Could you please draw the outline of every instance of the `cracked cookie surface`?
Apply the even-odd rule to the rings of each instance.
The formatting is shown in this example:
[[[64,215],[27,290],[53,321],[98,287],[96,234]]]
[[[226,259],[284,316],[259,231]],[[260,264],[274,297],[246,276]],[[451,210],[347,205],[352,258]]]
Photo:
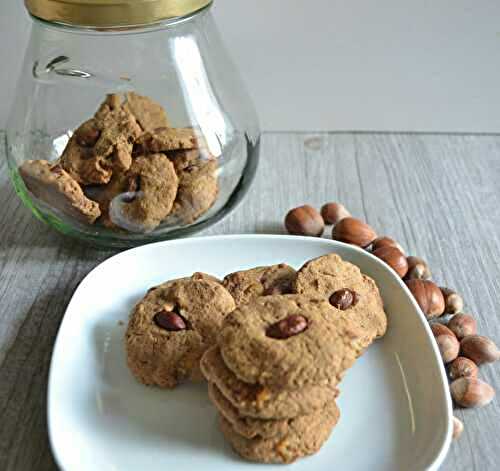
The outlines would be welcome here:
[[[109,227],[119,227],[134,232],[148,232],[156,228],[172,211],[178,188],[178,177],[170,160],[164,154],[154,154],[152,155],[136,157],[128,171],[122,174],[117,174],[107,186],[96,189],[95,197],[100,203],[103,214],[102,223]]]
[[[169,281],[151,289],[135,307],[130,317],[125,338],[128,366],[138,380],[147,385],[155,385],[166,388],[173,388],[180,382],[187,380],[199,380],[203,378],[199,365],[200,359],[204,352],[216,342],[216,337],[223,319],[234,307],[234,300],[221,284],[199,274],[192,277]]]
[[[284,435],[277,435],[273,437],[261,437],[247,438],[239,434],[228,420],[222,416],[218,416],[220,427],[225,437],[239,455],[248,460],[266,463],[291,463],[299,458],[316,453],[328,438],[339,419],[341,413],[334,401],[324,408],[308,416],[301,416],[291,420]]]
[[[134,141],[141,135],[142,131],[134,116],[123,107],[120,102],[121,98],[117,95],[108,95],[105,102],[101,106],[93,118],[85,122],[78,128],[70,139],[61,157],[61,165],[76,181],[83,185],[98,184],[104,184],[109,182],[114,172],[122,172],[127,170],[131,167],[133,145]]]
[[[19,172],[28,190],[36,197],[53,208],[84,223],[93,224],[101,213],[98,204],[86,197],[78,183],[57,163],[53,163],[43,160],[30,160],[25,162],[19,167]]]
[[[302,415],[309,414],[315,410],[324,406],[335,399],[338,395],[335,382],[327,385],[310,385],[296,390],[286,390],[279,388],[271,388],[257,384],[246,383],[238,378],[227,366],[223,360],[218,347],[214,346],[206,351],[202,358],[200,366],[205,377],[208,381],[214,383],[218,389],[224,396],[238,411],[241,415],[263,419],[287,419]]]
[[[345,370],[350,367],[364,347],[361,342],[361,333],[355,323],[344,317],[324,299],[312,299],[308,296],[296,295],[277,295],[257,298],[248,304],[240,306],[225,319],[219,336],[219,345],[222,356],[227,366],[243,381],[287,389],[295,389],[310,384],[323,385],[339,379]],[[300,318],[302,325],[300,332],[285,338],[276,336],[269,330],[288,318]]]
[[[299,294],[328,299],[338,290],[347,288],[355,292],[358,298],[356,304],[341,312],[356,323],[364,333],[366,347],[376,338],[384,335],[387,328],[387,318],[383,308],[383,303],[378,289],[374,281],[362,273],[358,267],[344,260],[336,254],[330,254],[306,262],[298,272],[294,285],[294,291]]]
[[[292,285],[296,275],[296,271],[287,264],[280,264],[239,271],[226,275],[223,281],[224,285],[233,296],[237,305],[245,304],[254,299],[261,296],[292,293]]]

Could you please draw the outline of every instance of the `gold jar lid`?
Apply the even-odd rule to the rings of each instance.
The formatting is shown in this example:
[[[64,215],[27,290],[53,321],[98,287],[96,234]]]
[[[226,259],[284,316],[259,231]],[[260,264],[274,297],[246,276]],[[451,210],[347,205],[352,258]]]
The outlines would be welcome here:
[[[173,18],[185,16],[195,12],[210,4],[213,0],[25,0],[26,7],[32,15],[43,20],[77,26],[110,28],[117,27],[147,25]]]

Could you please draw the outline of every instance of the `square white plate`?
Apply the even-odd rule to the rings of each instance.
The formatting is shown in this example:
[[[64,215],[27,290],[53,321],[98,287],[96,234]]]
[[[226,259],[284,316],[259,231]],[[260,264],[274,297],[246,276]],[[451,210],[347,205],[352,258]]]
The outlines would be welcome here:
[[[188,275],[197,270],[221,277],[229,272],[257,266],[285,262],[297,268],[309,259],[332,252],[357,265],[378,283],[389,319],[389,328],[385,337],[374,344],[347,374],[341,385],[340,406],[341,420],[318,455],[300,460],[291,466],[296,470],[355,470],[388,471],[436,469],[445,457],[451,438],[451,406],[445,372],[426,320],[401,280],[381,261],[361,249],[324,239],[287,236],[250,235],[184,239],[153,244],[126,251],[109,259],[93,270],[79,285],[68,307],[59,331],[53,354],[49,378],[48,417],[50,441],[58,464],[65,470],[190,470],[219,471],[241,469],[263,469],[263,465],[243,462],[233,453],[217,428],[215,411],[208,399],[205,385],[184,385],[172,391],[146,387],[137,383],[127,369],[123,339],[129,312],[149,287],[169,279]],[[266,470],[284,468],[267,465]]]

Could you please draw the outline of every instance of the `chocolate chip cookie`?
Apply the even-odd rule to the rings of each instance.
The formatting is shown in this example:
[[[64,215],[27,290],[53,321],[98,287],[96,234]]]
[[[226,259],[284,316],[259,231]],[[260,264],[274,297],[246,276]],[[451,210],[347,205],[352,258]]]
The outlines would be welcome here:
[[[237,453],[247,460],[266,463],[291,463],[297,459],[317,452],[329,437],[340,416],[340,412],[336,404],[333,402],[324,408],[308,416],[301,416],[290,420],[286,431],[283,435],[279,434],[271,437],[261,437],[247,438],[237,432],[231,422],[221,415],[219,421],[222,432]]]
[[[202,358],[200,366],[207,381],[212,382],[224,396],[239,412],[243,416],[265,419],[287,419],[311,413],[315,410],[323,407],[337,397],[336,381],[325,385],[310,385],[296,390],[287,390],[243,382],[227,367],[220,354],[219,348],[215,346],[207,350]]]
[[[103,214],[102,223],[109,227],[119,227],[134,232],[148,232],[154,229],[168,216],[172,209],[177,195],[178,183],[178,177],[170,160],[164,154],[153,154],[135,158],[132,165],[128,171],[122,174],[117,174],[109,184],[95,193],[95,198],[99,201]]]
[[[43,160],[30,160],[23,163],[19,169],[20,174],[28,190],[36,197],[53,208],[82,222],[92,224],[101,214],[98,204],[86,197],[78,183],[57,163],[53,163]]]
[[[316,297],[321,296],[328,300],[337,309],[341,310],[343,314],[355,322],[365,334],[365,346],[372,342],[374,338],[383,336],[387,328],[387,319],[383,307],[383,303],[377,287],[374,281],[362,273],[358,267],[344,260],[336,254],[330,254],[309,261],[298,271],[294,286],[294,291],[299,294]]]
[[[245,304],[258,297],[262,296],[292,293],[292,285],[296,275],[296,271],[291,267],[285,264],[276,265],[261,267],[235,272],[228,275],[224,278],[223,283],[226,288],[232,295],[237,305]]]
[[[365,346],[361,342],[362,333],[357,325],[348,318],[343,316],[325,299],[312,299],[308,296],[296,295],[277,295],[257,298],[249,304],[241,305],[225,319],[220,334],[219,345],[224,362],[242,381],[286,389],[296,389],[308,385],[325,385],[341,378],[343,372],[352,365]]]
[[[126,334],[126,349],[128,366],[138,380],[147,385],[155,385],[166,388],[172,388],[184,380],[198,380],[202,379],[199,363],[201,357],[206,349],[215,344],[217,335],[223,318],[234,309],[234,301],[231,296],[221,284],[199,276],[170,281],[153,288],[146,295],[135,307],[131,315]]]

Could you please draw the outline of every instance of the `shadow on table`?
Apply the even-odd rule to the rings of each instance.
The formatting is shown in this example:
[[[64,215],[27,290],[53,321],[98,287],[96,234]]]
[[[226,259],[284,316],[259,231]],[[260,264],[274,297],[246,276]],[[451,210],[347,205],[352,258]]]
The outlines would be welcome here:
[[[47,380],[53,344],[66,303],[60,303],[61,292],[50,292],[42,295],[31,304],[26,312],[15,316],[16,320],[22,321],[11,343],[8,338],[3,340],[4,347],[11,344],[0,364],[0,403],[2,410],[2,424],[0,431],[1,452],[0,457],[0,469],[5,470],[35,469],[52,470],[57,468],[50,449],[47,432],[46,405]]]

